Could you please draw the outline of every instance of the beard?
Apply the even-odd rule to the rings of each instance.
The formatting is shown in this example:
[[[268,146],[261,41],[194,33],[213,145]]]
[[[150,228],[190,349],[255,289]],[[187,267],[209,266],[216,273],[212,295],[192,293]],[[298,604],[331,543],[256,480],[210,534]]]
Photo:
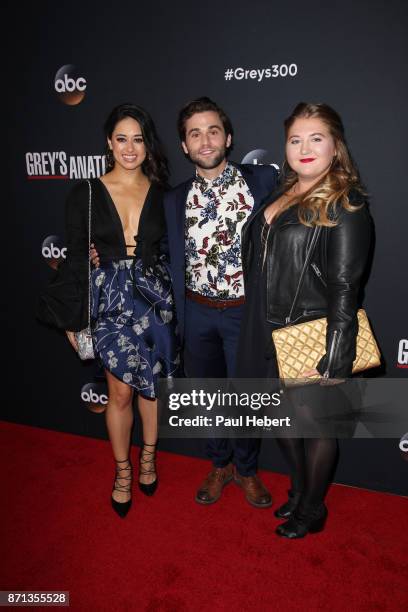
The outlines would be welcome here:
[[[211,158],[205,159],[201,158],[198,154],[189,154],[190,159],[197,167],[208,170],[215,168],[221,164],[226,158],[226,146],[223,147],[216,150]]]

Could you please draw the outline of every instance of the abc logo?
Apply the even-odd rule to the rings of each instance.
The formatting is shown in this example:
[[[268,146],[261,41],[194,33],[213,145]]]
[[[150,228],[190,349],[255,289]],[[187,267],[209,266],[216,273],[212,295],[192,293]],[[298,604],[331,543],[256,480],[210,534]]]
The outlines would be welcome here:
[[[82,387],[81,394],[81,399],[88,405],[88,409],[92,411],[92,412],[101,413],[105,411],[108,400],[107,389],[106,384],[102,383],[87,383]]]
[[[271,165],[279,171],[279,166],[275,163],[268,161],[269,154],[267,150],[261,149],[258,149],[251,151],[244,156],[241,162],[242,164],[265,165]]]
[[[50,267],[57,269],[58,265],[61,260],[66,258],[66,247],[62,246],[62,242],[60,238],[56,235],[52,235],[47,237],[43,242],[42,247],[42,255],[47,261]]]
[[[401,339],[399,343],[397,362],[397,367],[402,368],[408,368],[408,340],[406,339]]]
[[[408,461],[408,433],[406,433],[401,439],[399,443],[399,448],[401,452],[402,457],[406,460]]]
[[[54,88],[62,102],[68,105],[78,105],[84,98],[87,85],[85,78],[78,76],[75,67],[72,65],[64,65],[56,73],[54,81]]]

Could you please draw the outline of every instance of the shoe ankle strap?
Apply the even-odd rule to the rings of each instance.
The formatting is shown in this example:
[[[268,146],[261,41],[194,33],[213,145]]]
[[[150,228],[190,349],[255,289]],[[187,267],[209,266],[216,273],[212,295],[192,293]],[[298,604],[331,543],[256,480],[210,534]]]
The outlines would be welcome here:
[[[143,445],[140,450],[141,450],[141,453],[147,453],[148,455],[152,455],[154,456],[156,452],[157,442],[154,444],[148,444],[143,442]],[[144,448],[146,447],[153,447],[153,450],[149,450],[148,448]],[[149,461],[152,461],[154,459],[149,459]]]
[[[156,449],[157,443],[153,444],[148,444],[143,442],[143,446],[140,450],[139,466],[139,475],[147,475],[156,473],[155,465],[156,453]],[[152,466],[149,470],[144,467],[147,464],[152,464]],[[146,446],[149,447],[153,447],[153,450],[149,450]]]
[[[129,459],[125,459],[127,460],[119,461],[115,460],[116,464],[116,474],[113,489],[114,490],[130,493],[131,492],[132,474],[132,466]],[[119,464],[127,462],[128,466],[120,467]],[[127,481],[123,484],[117,481]],[[122,475],[121,472],[126,472],[126,475]]]
[[[117,474],[118,474],[123,471],[128,471],[132,472],[132,466],[130,462],[130,459],[125,459],[127,460],[119,461],[115,460],[116,466],[116,470]],[[123,463],[128,463],[128,465],[121,467],[122,466],[118,465]],[[120,478],[125,478],[124,476],[120,476]]]

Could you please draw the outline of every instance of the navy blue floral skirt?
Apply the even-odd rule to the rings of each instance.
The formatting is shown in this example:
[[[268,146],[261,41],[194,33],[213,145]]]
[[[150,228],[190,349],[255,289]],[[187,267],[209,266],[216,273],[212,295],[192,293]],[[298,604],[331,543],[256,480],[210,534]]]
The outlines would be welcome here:
[[[154,399],[157,395],[157,381],[159,376],[170,377],[177,376],[180,362],[179,351],[179,342],[171,286],[170,276],[166,262],[162,258],[155,266],[153,271],[143,272],[141,259],[132,258],[103,262],[99,268],[92,271],[92,305],[91,312],[93,337],[95,349],[105,368],[122,381],[135,388],[140,395]]]

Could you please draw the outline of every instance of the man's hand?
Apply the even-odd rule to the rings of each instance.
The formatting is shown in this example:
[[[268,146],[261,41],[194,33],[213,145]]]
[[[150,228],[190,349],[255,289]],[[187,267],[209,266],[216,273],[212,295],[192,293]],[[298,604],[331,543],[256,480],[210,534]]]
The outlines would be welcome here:
[[[91,243],[90,247],[90,257],[92,265],[96,268],[98,268],[100,265],[100,259],[98,253],[95,248],[95,244]]]

